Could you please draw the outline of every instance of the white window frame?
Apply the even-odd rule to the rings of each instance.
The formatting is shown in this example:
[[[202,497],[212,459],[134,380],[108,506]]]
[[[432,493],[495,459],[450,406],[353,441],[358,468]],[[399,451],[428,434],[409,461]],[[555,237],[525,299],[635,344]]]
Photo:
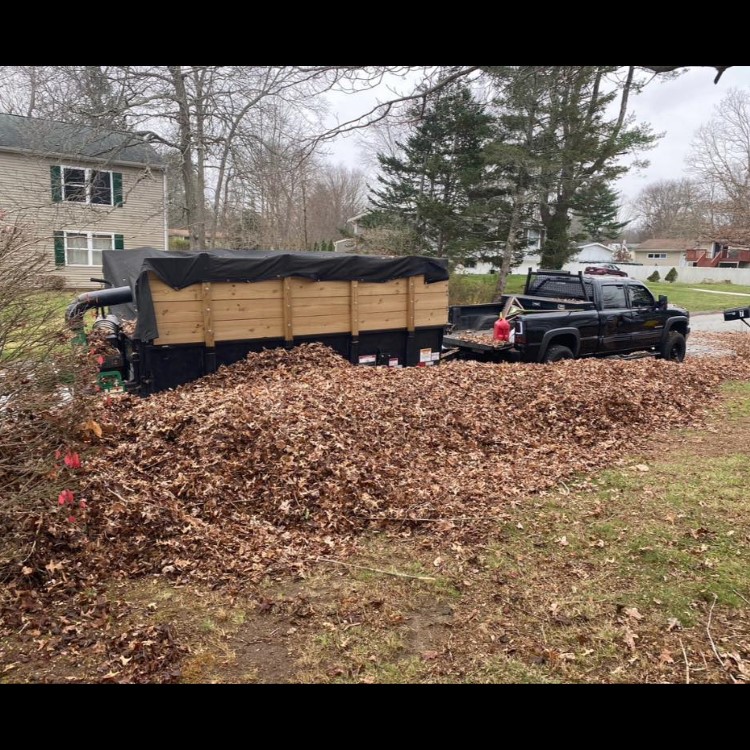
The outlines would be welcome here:
[[[100,169],[92,167],[86,167],[67,165],[60,165],[60,172],[61,194],[63,202],[104,208],[114,206],[114,193],[113,174],[112,170]],[[84,170],[86,201],[74,201],[66,199],[65,190],[65,169],[72,170]],[[109,177],[110,201],[108,204],[92,202],[92,172],[108,173]]]
[[[665,253],[648,253],[647,256],[648,259],[667,259],[667,253],[663,252]]]
[[[93,236],[104,237],[109,237],[112,245],[110,249],[114,250],[115,240],[116,233],[97,231],[71,230],[63,231],[65,255],[65,267],[98,268],[102,265],[92,263],[93,241]],[[68,235],[86,235],[87,238],[88,264],[73,264],[68,262]]]

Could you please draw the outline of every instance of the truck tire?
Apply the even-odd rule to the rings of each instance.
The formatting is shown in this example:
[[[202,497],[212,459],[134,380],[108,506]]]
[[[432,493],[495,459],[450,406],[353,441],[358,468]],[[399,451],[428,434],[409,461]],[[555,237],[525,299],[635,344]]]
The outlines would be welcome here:
[[[574,359],[574,354],[568,347],[561,345],[552,345],[547,350],[543,359],[543,363],[551,363],[567,359]]]
[[[677,331],[672,331],[667,336],[660,349],[660,357],[667,360],[678,362],[682,362],[686,354],[686,340],[683,334]]]

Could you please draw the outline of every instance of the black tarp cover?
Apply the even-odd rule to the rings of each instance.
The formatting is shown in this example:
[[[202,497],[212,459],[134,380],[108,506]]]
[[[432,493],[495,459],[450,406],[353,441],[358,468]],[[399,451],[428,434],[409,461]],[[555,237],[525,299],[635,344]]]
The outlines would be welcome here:
[[[201,282],[252,282],[296,276],[319,281],[350,281],[381,283],[400,278],[423,275],[427,284],[449,279],[446,260],[419,256],[390,257],[320,252],[284,252],[252,250],[214,250],[202,252],[161,251],[146,247],[123,251],[106,251],[102,253],[104,278],[114,286],[130,286],[133,291],[133,303],[112,308],[115,313],[126,319],[138,318],[134,338],[145,341],[158,338],[158,330],[147,275],[151,271],[173,289],[180,289]]]

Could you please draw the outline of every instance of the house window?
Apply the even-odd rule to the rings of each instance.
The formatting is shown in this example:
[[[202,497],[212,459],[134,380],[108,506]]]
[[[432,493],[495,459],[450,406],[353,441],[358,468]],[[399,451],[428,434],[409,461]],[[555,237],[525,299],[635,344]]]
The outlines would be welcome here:
[[[113,206],[113,172],[85,168],[61,167],[62,185],[62,199],[65,201],[99,205]]]
[[[667,253],[648,253],[647,256],[648,259],[666,259],[667,257]]]
[[[535,250],[537,251],[541,249],[542,239],[541,231],[538,229],[530,228],[526,230],[527,252],[530,250]]]
[[[116,249],[115,234],[108,234],[85,232],[64,232],[65,252],[65,264],[69,266],[102,266],[102,251]]]
[[[123,194],[123,174],[119,172],[79,167],[67,167],[55,165],[50,165],[51,197],[53,202],[73,202],[81,204],[121,207],[124,205]]]

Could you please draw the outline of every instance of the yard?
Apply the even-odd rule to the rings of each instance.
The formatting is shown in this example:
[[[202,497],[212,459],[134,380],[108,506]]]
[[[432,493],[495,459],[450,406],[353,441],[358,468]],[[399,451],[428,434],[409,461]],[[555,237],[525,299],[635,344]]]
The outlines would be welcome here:
[[[689,360],[681,365],[658,361],[572,361],[548,367],[467,363],[395,371],[348,367],[314,348],[262,354],[192,385],[144,400],[106,399],[74,445],[82,465],[55,470],[49,508],[29,525],[18,564],[4,558],[0,674],[4,682],[747,682],[750,678],[750,526],[745,481],[750,425],[750,347],[744,335],[723,334],[717,340],[740,356]],[[63,486],[88,504],[74,513],[54,498]]]

